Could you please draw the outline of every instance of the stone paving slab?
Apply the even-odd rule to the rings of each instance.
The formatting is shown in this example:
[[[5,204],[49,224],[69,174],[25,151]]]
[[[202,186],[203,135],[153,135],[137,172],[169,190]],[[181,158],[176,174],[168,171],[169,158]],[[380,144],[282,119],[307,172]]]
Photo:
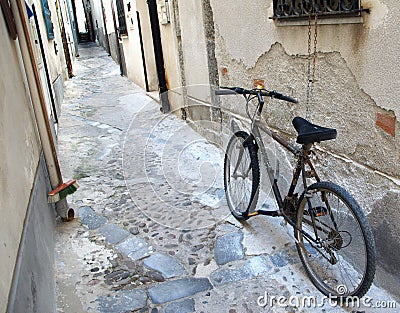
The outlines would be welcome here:
[[[167,255],[159,253],[155,253],[148,258],[144,260],[144,265],[149,268],[160,272],[166,278],[170,278],[182,275],[186,272],[184,267],[182,265],[177,259]]]
[[[232,261],[243,259],[244,255],[242,242],[243,238],[243,233],[236,232],[236,233],[227,234],[217,237],[214,250],[215,258],[217,264],[222,265],[228,263]]]
[[[88,226],[89,229],[95,229],[100,227],[106,223],[107,219],[97,214],[92,208],[88,206],[83,206],[85,207],[81,207],[78,211],[78,215],[80,218],[82,223]]]
[[[300,262],[301,261],[297,258],[298,259],[294,259],[294,256],[292,255],[287,251],[282,251],[278,253],[276,253],[274,254],[269,257],[274,266],[279,267],[283,267],[289,264],[292,264]]]
[[[96,230],[101,235],[105,237],[105,241],[109,244],[116,244],[127,238],[130,234],[129,232],[121,228],[114,224],[108,223],[110,224],[106,224]]]
[[[110,297],[107,296],[98,298],[99,308],[100,313],[115,313],[130,312],[136,310],[141,309],[146,306],[147,302],[147,295],[145,291],[141,290],[121,290],[116,292],[114,296]]]
[[[165,308],[164,312],[167,313],[186,313],[195,312],[195,303],[194,299],[187,299],[185,300],[180,302],[176,302],[168,304]]]
[[[135,237],[131,237],[116,246],[116,249],[130,258],[131,260],[136,261],[144,258],[150,255],[153,251],[152,247],[148,245],[146,241],[143,239]]]
[[[158,304],[169,302],[186,297],[188,297],[203,291],[209,290],[213,288],[208,278],[184,278],[176,280],[165,282],[148,289],[149,293],[151,299],[153,303]]]
[[[242,267],[238,268],[229,269],[223,268],[216,271],[211,275],[212,280],[213,284],[217,286],[239,281],[250,279],[265,274],[269,272],[271,268],[268,264],[266,258],[263,256],[257,256],[248,260]]]

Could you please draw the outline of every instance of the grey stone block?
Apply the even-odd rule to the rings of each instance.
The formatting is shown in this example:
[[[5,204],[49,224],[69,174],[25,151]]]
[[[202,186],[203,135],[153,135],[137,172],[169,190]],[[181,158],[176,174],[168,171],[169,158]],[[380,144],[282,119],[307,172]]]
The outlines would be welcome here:
[[[155,253],[148,258],[144,261],[144,265],[149,268],[153,269],[160,272],[166,278],[170,278],[174,277],[179,276],[185,273],[185,269],[182,265],[177,259],[167,255],[159,253]]]
[[[149,289],[149,294],[151,299],[153,303],[158,304],[164,303],[176,300],[182,298],[191,296],[195,294],[203,291],[212,289],[212,286],[210,282],[207,278],[184,278],[159,284]]]
[[[142,308],[146,306],[147,302],[147,295],[145,291],[141,290],[120,290],[112,297],[108,297],[106,296],[98,298],[97,300],[99,304],[98,308],[101,313],[118,313],[137,310]]]
[[[271,267],[267,263],[267,261],[264,256],[256,256],[247,261],[242,267],[235,269],[221,269],[214,272],[211,276],[212,282],[213,280],[214,285],[222,285],[252,278],[268,273]]]
[[[195,312],[195,303],[194,299],[187,299],[185,300],[180,302],[176,302],[169,304],[165,307],[165,313],[186,313]]]
[[[114,224],[105,224],[96,231],[101,235],[105,237],[105,241],[109,244],[115,244],[123,240],[129,236],[130,234],[129,232],[121,228]]]
[[[297,260],[298,263],[298,259],[297,259],[295,260],[289,251],[281,251],[283,252],[276,253],[272,255],[270,255],[270,259],[274,266],[279,267],[283,267],[287,265],[288,264],[292,264],[296,263],[296,260]],[[306,243],[306,246],[309,252],[313,254],[317,251],[311,247],[308,247]]]
[[[243,233],[238,232],[224,235],[217,237],[214,252],[216,262],[218,265],[222,265],[228,263],[232,261],[243,259],[244,255],[242,242],[243,238]]]
[[[250,273],[241,268],[242,269],[222,269],[217,271],[212,274],[211,278],[215,286],[216,285],[221,285],[239,281],[248,279],[251,277]]]
[[[271,268],[267,263],[267,259],[263,256],[255,256],[248,260],[245,265],[246,270],[250,272],[253,278],[254,277],[262,275],[263,275],[269,272]]]
[[[139,260],[150,255],[152,251],[152,249],[146,242],[146,241],[140,238],[135,237],[131,237],[116,246],[117,250],[129,257],[130,259],[134,261]]]
[[[78,215],[80,218],[82,223],[88,226],[89,229],[95,229],[100,227],[104,225],[107,221],[107,219],[95,213],[93,209],[91,207],[85,206],[86,207],[81,207],[78,211]]]

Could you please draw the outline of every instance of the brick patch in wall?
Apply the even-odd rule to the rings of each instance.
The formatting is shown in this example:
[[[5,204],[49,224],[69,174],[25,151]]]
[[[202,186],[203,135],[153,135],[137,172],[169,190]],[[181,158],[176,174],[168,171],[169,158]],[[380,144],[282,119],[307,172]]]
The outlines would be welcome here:
[[[380,127],[382,129],[387,133],[393,137],[395,137],[395,131],[396,117],[392,115],[387,114],[377,113],[376,120],[376,125]]]

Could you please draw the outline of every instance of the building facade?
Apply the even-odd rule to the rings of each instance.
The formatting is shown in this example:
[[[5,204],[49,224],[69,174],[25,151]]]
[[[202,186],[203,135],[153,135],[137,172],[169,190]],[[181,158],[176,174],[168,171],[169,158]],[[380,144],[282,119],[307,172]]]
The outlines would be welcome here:
[[[1,202],[0,209],[1,220],[0,235],[1,254],[0,263],[0,312],[56,312],[56,303],[54,265],[54,228],[56,212],[54,205],[47,204],[47,193],[60,184],[62,180],[58,165],[56,149],[57,116],[63,96],[63,83],[71,74],[68,67],[68,58],[73,59],[75,55],[73,38],[66,3],[62,1],[16,1],[1,1],[0,18],[0,37],[2,41],[2,52],[0,56],[0,67],[3,74],[0,78],[0,195]]]

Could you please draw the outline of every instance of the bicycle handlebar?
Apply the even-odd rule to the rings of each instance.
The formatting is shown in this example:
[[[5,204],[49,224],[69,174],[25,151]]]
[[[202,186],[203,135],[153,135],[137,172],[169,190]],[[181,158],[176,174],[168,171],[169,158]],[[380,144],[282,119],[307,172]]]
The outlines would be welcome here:
[[[219,90],[215,90],[215,95],[226,95],[237,94],[234,90],[224,89],[217,89]]]
[[[243,88],[237,87],[224,87],[220,86],[221,89],[215,90],[215,95],[230,95],[235,94],[252,95],[256,95],[260,94],[261,96],[265,96],[273,98],[275,98],[293,103],[298,103],[298,99],[288,96],[286,96],[276,91],[268,91],[264,89],[259,89],[247,90]]]

